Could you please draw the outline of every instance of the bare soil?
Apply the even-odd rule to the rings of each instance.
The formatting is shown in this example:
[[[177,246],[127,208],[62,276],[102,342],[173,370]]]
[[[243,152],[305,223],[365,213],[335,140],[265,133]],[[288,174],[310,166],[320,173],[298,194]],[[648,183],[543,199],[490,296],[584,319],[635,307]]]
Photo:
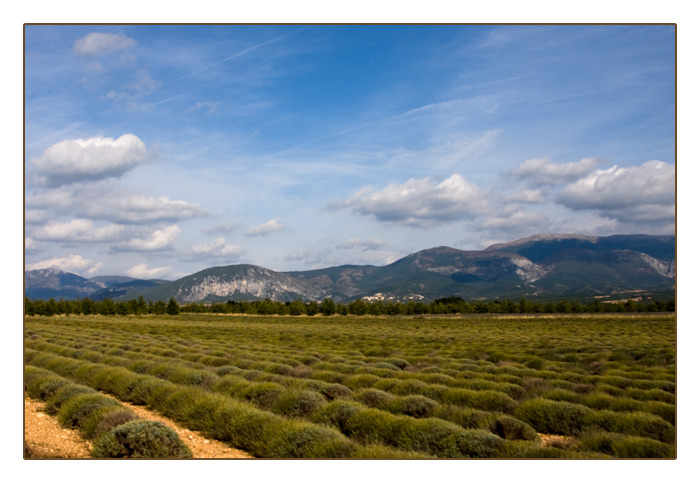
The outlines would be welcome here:
[[[91,443],[83,439],[77,430],[61,428],[55,418],[43,412],[44,403],[25,397],[24,411],[25,458],[30,459],[79,459],[90,458]],[[131,409],[135,414],[144,419],[160,422],[172,428],[192,451],[194,459],[224,459],[253,458],[249,454],[237,449],[232,448],[219,441],[208,439],[198,432],[189,430],[164,417],[157,413],[140,406],[136,406],[120,401],[121,404]]]
[[[54,417],[50,416],[43,412],[44,403],[25,398],[24,405],[24,422],[25,458],[38,459],[48,459],[59,458],[78,459],[90,457],[91,444],[80,436],[79,432],[75,430],[62,428]]]

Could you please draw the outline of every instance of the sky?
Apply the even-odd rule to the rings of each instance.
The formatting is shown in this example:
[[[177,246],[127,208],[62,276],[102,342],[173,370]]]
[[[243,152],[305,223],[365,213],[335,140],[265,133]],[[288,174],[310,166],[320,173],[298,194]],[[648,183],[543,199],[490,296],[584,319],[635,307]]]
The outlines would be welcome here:
[[[56,268],[84,276],[113,275],[173,279],[213,266],[249,263],[280,271],[305,270],[347,264],[385,265],[416,251],[442,245],[470,251],[540,233],[673,235],[676,229],[676,27],[667,25],[294,25],[24,25],[24,268]]]

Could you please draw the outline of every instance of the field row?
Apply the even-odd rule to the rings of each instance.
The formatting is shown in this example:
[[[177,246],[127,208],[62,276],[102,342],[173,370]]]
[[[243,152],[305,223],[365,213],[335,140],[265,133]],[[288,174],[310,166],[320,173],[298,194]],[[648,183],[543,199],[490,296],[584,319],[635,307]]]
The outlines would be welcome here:
[[[414,456],[461,457],[669,457],[675,454],[675,351],[674,320],[667,317],[617,318],[446,320],[375,319],[349,318],[340,322],[314,319],[283,319],[183,315],[164,320],[145,317],[111,318],[26,318],[26,360],[95,387],[113,383],[92,376],[90,371],[114,371],[114,378],[148,378],[150,384],[168,383],[198,399],[206,395],[245,405],[272,417],[319,426],[336,432],[354,444],[380,452],[394,451],[415,452]],[[543,447],[538,432],[570,436],[568,446]],[[127,388],[117,388],[114,395],[136,403],[152,403]],[[472,439],[491,449],[468,449]],[[385,343],[391,337],[393,348]]]

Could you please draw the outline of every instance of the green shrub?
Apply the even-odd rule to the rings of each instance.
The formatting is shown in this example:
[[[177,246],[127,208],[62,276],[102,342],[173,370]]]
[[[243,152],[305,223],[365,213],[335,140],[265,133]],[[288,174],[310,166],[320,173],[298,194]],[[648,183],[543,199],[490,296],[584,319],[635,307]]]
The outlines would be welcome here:
[[[351,396],[352,392],[347,386],[340,384],[335,383],[331,383],[321,389],[321,393],[328,399],[332,401],[341,398],[347,398]]]
[[[159,422],[137,420],[120,425],[114,428],[95,441],[91,454],[96,458],[188,458],[192,457],[191,451],[180,439],[175,431]]]
[[[578,433],[583,427],[586,421],[586,417],[594,412],[593,410],[584,406],[572,403],[556,401],[552,401],[540,398],[536,398],[522,403],[514,412],[515,417],[529,424],[539,432],[546,433],[568,435],[572,435]]]
[[[248,388],[243,390],[241,394],[244,398],[260,408],[267,409],[272,409],[281,396],[286,390],[284,386],[273,382],[263,382],[261,383],[253,383]]]
[[[497,436],[484,430],[473,429],[471,430],[464,430],[457,438],[457,444],[461,455],[473,458],[492,458],[496,457],[506,441]]]
[[[292,421],[288,420],[275,426],[273,433],[273,437],[268,440],[267,447],[267,457],[274,458],[344,458],[349,456],[355,448],[356,444],[350,441],[343,435],[332,429],[300,421]]]
[[[80,394],[97,394],[97,391],[89,387],[76,384],[69,384],[60,388],[48,399],[44,409],[45,412],[52,415],[57,414],[65,402]]]
[[[153,376],[138,376],[129,383],[127,399],[135,404],[141,405],[145,405],[152,401],[156,392],[164,387],[169,387],[170,383],[157,378]]]
[[[488,428],[491,432],[506,440],[524,440],[537,442],[541,440],[538,433],[528,424],[518,419],[506,415],[497,417],[489,424]]]
[[[416,379],[407,379],[401,381],[391,388],[390,391],[391,393],[399,395],[418,395],[422,394],[424,389],[429,385],[424,382]]]
[[[543,398],[556,401],[563,401],[576,403],[579,402],[580,396],[575,392],[563,389],[554,389],[543,394],[542,397]]]
[[[662,418],[671,424],[675,426],[676,422],[676,409],[675,405],[668,404],[660,401],[646,401],[640,409],[646,412],[653,414]]]
[[[539,444],[530,441],[514,440],[506,440],[497,453],[497,457],[509,459],[544,459],[567,458],[571,458],[571,453],[559,448],[551,447],[544,447]]]
[[[658,440],[665,443],[673,443],[675,440],[675,427],[659,417],[648,413],[640,412],[617,412],[605,410],[593,411],[585,417],[585,425],[595,427],[605,431],[624,434],[632,436],[639,436]]]
[[[387,412],[372,408],[358,411],[353,414],[345,420],[345,428],[344,433],[354,440],[359,441],[365,444],[385,444],[391,440],[393,429],[392,424],[397,417]]]
[[[675,457],[675,449],[670,445],[657,440],[636,436],[627,436],[619,434],[604,432],[598,433],[588,433],[581,438],[581,449],[603,453],[620,458],[671,458]]]
[[[431,456],[424,453],[402,450],[382,445],[374,444],[368,445],[358,445],[348,457],[352,459],[380,459],[384,460],[393,459],[419,459],[430,458]]]
[[[457,388],[452,388],[444,393],[442,399],[444,402],[461,406],[465,406],[477,409],[510,413],[518,406],[518,403],[508,396],[500,392],[491,390],[473,390]]]
[[[390,429],[388,443],[402,449],[423,452],[444,458],[454,458],[466,456],[460,450],[457,439],[459,435],[467,431],[454,424],[437,418],[430,418],[417,420],[406,416],[396,416],[390,422]]]
[[[386,404],[387,410],[393,413],[399,413],[418,418],[422,418],[431,416],[435,409],[441,405],[437,402],[424,396],[416,395],[405,396],[397,397]]]
[[[281,394],[271,409],[276,413],[281,414],[287,417],[297,417],[304,418],[309,416],[326,403],[326,399],[321,395],[315,392],[306,390],[291,390]]]
[[[243,392],[255,384],[245,378],[238,375],[230,374],[220,378],[212,387],[212,390],[219,393],[230,395],[236,397],[242,397]]]
[[[367,388],[371,387],[382,378],[371,374],[357,374],[347,378],[344,383],[345,385],[354,390],[362,388]]]
[[[96,412],[106,407],[120,407],[120,404],[115,400],[98,393],[86,393],[77,395],[67,400],[61,407],[57,417],[59,424],[64,427],[73,428],[79,428],[83,433],[86,429],[86,423],[90,422],[90,417]]]
[[[114,428],[125,423],[137,420],[138,418],[133,412],[127,409],[119,408],[105,408],[106,410],[100,413],[100,419],[91,431],[89,426],[86,429],[86,437],[93,439],[97,439]]]
[[[25,389],[30,396],[42,400],[46,400],[50,398],[60,389],[65,386],[72,384],[70,381],[55,374],[48,371],[41,370],[32,374],[32,369],[29,367],[25,367]]]
[[[395,396],[381,390],[372,388],[361,390],[353,394],[353,399],[354,399],[371,408],[385,409],[391,401],[395,399]]]
[[[224,376],[230,374],[236,374],[241,372],[241,369],[235,366],[228,365],[224,365],[219,367],[218,367],[215,372],[218,376]]]
[[[327,404],[322,407],[312,415],[312,420],[317,423],[326,425],[338,428],[343,434],[348,434],[347,423],[348,419],[358,412],[366,410],[365,406],[359,403],[353,401],[337,400]]]
[[[433,416],[448,421],[452,422],[462,427],[469,429],[483,428],[488,425],[492,418],[493,413],[469,408],[458,407],[453,405],[444,405],[434,409]]]

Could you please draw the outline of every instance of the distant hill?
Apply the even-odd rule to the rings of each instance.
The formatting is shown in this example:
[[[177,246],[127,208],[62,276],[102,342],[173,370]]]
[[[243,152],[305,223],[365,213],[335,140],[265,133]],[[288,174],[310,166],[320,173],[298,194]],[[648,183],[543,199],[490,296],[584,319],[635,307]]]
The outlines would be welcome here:
[[[166,300],[172,297],[181,302],[269,299],[283,301],[296,299],[319,300],[329,297],[341,302],[362,298],[429,301],[441,297],[458,296],[466,299],[538,297],[543,298],[579,298],[638,291],[667,292],[675,289],[675,236],[621,235],[601,237],[566,234],[543,234],[510,242],[490,246],[484,250],[466,251],[448,247],[437,247],[417,252],[386,266],[348,265],[308,271],[278,272],[254,265],[235,265],[210,268],[172,282],[133,280],[118,282],[114,277],[86,280],[81,286],[77,274],[65,281],[71,282],[75,296],[126,300],[142,296],[148,300]],[[61,284],[53,283],[50,293],[48,288],[26,282],[27,296],[31,298],[44,298],[49,293],[57,294]],[[28,271],[25,280],[42,278]]]
[[[84,278],[72,273],[68,273],[53,269],[41,269],[25,272],[25,296],[31,299],[77,299],[88,297],[98,291],[103,289],[107,286],[103,283]]]

